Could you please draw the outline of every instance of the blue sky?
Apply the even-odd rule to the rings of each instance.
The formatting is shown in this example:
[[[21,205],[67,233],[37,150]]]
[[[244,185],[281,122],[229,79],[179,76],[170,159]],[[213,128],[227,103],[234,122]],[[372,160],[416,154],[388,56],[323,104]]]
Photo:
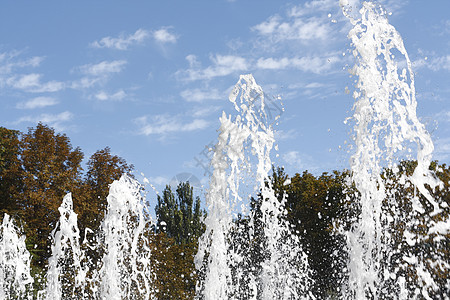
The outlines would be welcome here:
[[[177,174],[192,173],[205,184],[207,180],[202,164],[207,164],[207,157],[202,150],[216,141],[220,112],[233,113],[233,108],[227,96],[241,74],[251,73],[268,94],[282,96],[285,110],[277,127],[278,157],[274,157],[275,164],[285,166],[289,174],[308,170],[316,174],[326,171],[348,168],[348,142],[351,129],[343,121],[353,113],[351,92],[354,79],[349,77],[348,67],[354,65],[347,36],[350,25],[341,14],[337,0],[287,1],[203,0],[199,1],[29,1],[3,1],[0,5],[0,126],[24,131],[41,121],[68,135],[74,146],[80,146],[87,158],[97,150],[110,146],[113,152],[135,165],[136,174],[142,173],[159,190]],[[447,164],[450,160],[450,1],[387,0],[382,2],[391,14],[388,19],[402,35],[416,74],[416,86],[419,116],[431,134],[436,146],[434,158]]]

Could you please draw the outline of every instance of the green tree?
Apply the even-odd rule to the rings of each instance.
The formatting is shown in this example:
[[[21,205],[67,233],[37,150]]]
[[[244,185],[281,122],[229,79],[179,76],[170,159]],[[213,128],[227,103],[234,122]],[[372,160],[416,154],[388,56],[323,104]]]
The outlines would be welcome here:
[[[155,209],[158,223],[158,230],[165,232],[169,237],[173,238],[179,244],[188,243],[197,239],[203,233],[203,225],[202,220],[204,212],[200,209],[200,198],[197,196],[194,203],[193,189],[188,182],[184,183],[183,182],[178,185],[175,196],[171,190],[171,187],[167,185],[163,192],[163,196],[157,195],[157,205]]]
[[[197,251],[198,245],[198,237],[204,232],[204,225],[202,221],[205,213],[200,209],[200,198],[196,197],[194,202],[193,189],[188,182],[178,184],[175,195],[170,186],[166,186],[163,192],[162,196],[158,195],[155,210],[157,217],[157,232],[154,236],[154,243],[155,250],[152,258],[156,259],[154,266],[156,271],[157,299],[193,299],[195,292],[195,288],[198,277],[194,264],[194,257]]]

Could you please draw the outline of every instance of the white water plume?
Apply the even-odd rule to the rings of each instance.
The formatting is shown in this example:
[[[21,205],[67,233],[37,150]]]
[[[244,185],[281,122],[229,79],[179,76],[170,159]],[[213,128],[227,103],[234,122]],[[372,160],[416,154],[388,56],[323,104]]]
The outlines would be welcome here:
[[[112,183],[108,197],[108,206],[105,218],[101,226],[102,235],[100,239],[105,252],[100,270],[96,277],[100,280],[99,298],[104,299],[153,299],[153,274],[150,263],[150,251],[148,238],[145,234],[146,226],[150,225],[144,204],[144,199],[142,195],[143,187],[135,180],[124,174],[119,180]]]
[[[211,163],[214,170],[206,199],[208,208],[208,214],[205,221],[206,231],[201,240],[196,260],[198,269],[206,262],[204,285],[198,289],[205,299],[292,299],[300,299],[308,295],[309,279],[307,259],[295,236],[291,234],[289,225],[284,219],[284,198],[280,203],[275,195],[268,175],[272,167],[270,155],[274,142],[274,133],[266,106],[268,101],[279,101],[279,99],[267,99],[261,87],[257,85],[252,75],[242,75],[229,97],[239,115],[233,120],[231,116],[222,114],[218,140]],[[245,184],[244,180],[251,171],[256,185],[254,191],[259,191],[261,200],[260,214],[250,214],[246,229],[250,231],[248,238],[254,242],[258,229],[263,236],[258,246],[264,249],[259,266],[251,265],[256,263],[248,261],[248,257],[243,257],[242,245],[233,243],[233,236],[239,236],[245,230],[232,218],[238,204],[245,206],[246,199],[240,195],[240,186]],[[252,170],[251,159],[256,160],[256,170]],[[247,268],[254,269],[260,267],[260,272],[253,272]],[[259,223],[263,226],[257,229],[255,223]],[[279,116],[274,116],[276,121]]]
[[[81,264],[82,254],[79,241],[80,237],[77,221],[77,216],[73,210],[72,196],[69,192],[63,199],[61,206],[59,207],[60,217],[58,224],[52,233],[53,242],[52,245],[52,255],[49,259],[47,275],[47,285],[45,293],[45,299],[51,300],[68,299],[77,299],[83,295],[82,287],[86,276],[86,270],[83,269]]]
[[[379,298],[407,299],[419,297],[430,299],[428,293],[435,288],[434,279],[424,265],[429,263],[419,254],[408,253],[402,245],[429,238],[428,233],[422,238],[410,231],[418,221],[417,217],[425,212],[425,206],[432,206],[431,216],[441,213],[441,204],[432,197],[430,191],[441,185],[429,168],[432,159],[433,145],[431,138],[424,126],[418,119],[416,113],[417,104],[415,96],[414,77],[411,67],[411,63],[400,35],[388,21],[385,10],[372,3],[364,1],[358,20],[349,15],[350,8],[347,0],[340,0],[342,8],[354,27],[349,33],[357,63],[351,71],[357,78],[353,121],[354,126],[356,150],[351,159],[352,179],[359,193],[360,217],[346,237],[349,251],[349,283],[346,297],[354,299]],[[411,182],[418,193],[409,194],[413,209],[407,216],[405,209],[399,206],[400,196],[391,190],[388,186],[395,186],[396,182]],[[416,166],[412,175],[408,177],[405,172],[395,181],[390,181],[382,175],[387,167],[396,174],[400,172],[401,160],[411,160],[416,153]],[[407,281],[412,281],[411,275],[406,276],[408,266],[414,268],[418,283],[415,289],[407,291]],[[403,236],[400,242],[393,237],[394,231],[400,231],[399,223],[403,226]],[[425,221],[432,229],[437,223],[430,218]]]
[[[0,299],[32,299],[32,285],[34,280],[31,275],[31,270],[30,266],[31,258],[25,244],[25,236],[21,235],[20,231],[8,214],[4,214],[2,223],[0,227]]]

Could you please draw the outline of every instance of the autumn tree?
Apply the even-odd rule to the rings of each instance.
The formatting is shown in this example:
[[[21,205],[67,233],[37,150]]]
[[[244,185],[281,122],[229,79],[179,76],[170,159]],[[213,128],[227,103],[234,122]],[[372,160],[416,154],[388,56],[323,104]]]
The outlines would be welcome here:
[[[31,247],[34,258],[33,262],[40,267],[44,267],[50,254],[49,236],[59,218],[58,208],[65,194],[71,191],[73,187],[80,184],[82,172],[81,163],[84,155],[79,148],[73,148],[68,137],[64,134],[57,134],[54,129],[40,123],[34,128],[30,128],[27,133],[22,136],[20,144],[21,150],[21,160],[23,171],[23,192],[21,197],[17,200],[22,210],[21,214],[26,226],[27,242]]]
[[[107,197],[109,193],[109,186],[114,180],[118,180],[125,173],[130,174],[134,167],[131,165],[127,164],[126,160],[116,155],[111,154],[111,149],[108,147],[97,151],[89,158],[87,165],[87,170],[86,177],[82,184],[79,188],[74,201],[74,207],[79,216],[79,223],[80,231],[84,232],[85,228],[89,228],[94,231],[98,229],[103,218],[107,207]]]
[[[437,162],[430,164],[430,169],[440,180],[443,185],[433,190],[427,187],[433,198],[431,202],[422,195],[410,180],[417,165],[417,161],[401,161],[395,169],[389,168],[384,170],[382,177],[385,182],[387,198],[383,203],[383,213],[390,218],[391,248],[396,250],[389,255],[385,262],[390,271],[404,277],[409,291],[414,291],[415,287],[427,285],[433,279],[434,287],[427,290],[430,297],[434,299],[444,299],[450,292],[450,233],[443,228],[435,227],[436,222],[448,223],[450,216],[450,168],[444,164],[439,166]],[[428,273],[426,283],[418,276],[418,272],[422,274]],[[423,262],[423,270],[418,271],[417,262]],[[416,261],[404,259],[408,257],[415,257]]]
[[[19,198],[23,188],[23,172],[20,160],[20,151],[21,151],[19,137],[20,133],[19,131],[7,129],[3,127],[0,127],[0,219],[2,219],[4,213],[8,213],[10,215],[15,215],[20,212],[17,200],[15,199]]]
[[[284,172],[276,171],[273,177],[274,181],[273,185],[278,198],[287,193],[286,207],[288,219],[298,235],[308,256],[309,265],[312,271],[313,287],[313,293],[320,299],[326,298],[336,293],[341,283],[345,262],[344,239],[334,233],[333,226],[334,222],[341,214],[345,197],[345,182],[346,175],[336,171],[332,174],[324,173],[317,177],[306,171],[301,174],[297,173],[291,178],[289,184],[280,184],[288,180]]]

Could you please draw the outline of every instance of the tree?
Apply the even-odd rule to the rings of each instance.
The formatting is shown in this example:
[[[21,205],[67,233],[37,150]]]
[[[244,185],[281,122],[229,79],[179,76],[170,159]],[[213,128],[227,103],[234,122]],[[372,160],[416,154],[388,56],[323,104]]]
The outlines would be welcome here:
[[[63,134],[56,134],[54,129],[40,123],[34,128],[30,128],[27,133],[22,135],[20,144],[21,150],[21,161],[23,169],[23,192],[21,197],[17,199],[21,210],[22,218],[26,226],[27,242],[34,256],[33,263],[43,269],[50,254],[50,244],[49,236],[59,218],[58,208],[65,194],[81,183],[81,162],[83,158],[83,154],[79,148],[73,149],[68,137]]]
[[[401,161],[395,169],[385,169],[382,176],[386,184],[387,198],[383,203],[383,211],[390,219],[391,249],[395,249],[386,260],[391,272],[404,277],[411,297],[415,297],[416,287],[422,287],[433,282],[434,288],[426,288],[430,297],[434,299],[444,299],[450,292],[450,250],[450,233],[444,229],[433,228],[436,222],[448,223],[450,214],[450,169],[445,164],[441,165],[434,161],[430,166],[430,170],[441,180],[442,186],[433,190],[427,187],[435,203],[439,206],[439,211],[435,213],[435,206],[417,191],[410,179],[417,165],[417,161]],[[425,281],[422,275],[427,273]],[[414,259],[404,259],[409,257],[414,257]]]
[[[198,276],[194,264],[194,257],[197,251],[197,242],[193,242],[182,244],[178,244],[174,239],[167,236],[167,234],[161,232],[151,234],[152,256],[151,254],[152,267],[155,273],[154,286],[156,293],[156,299],[163,300],[181,300],[194,299],[195,293],[195,288]]]
[[[204,213],[200,208],[200,198],[197,196],[194,203],[193,189],[188,182],[184,183],[183,182],[178,185],[176,192],[176,196],[171,192],[171,187],[167,185],[163,192],[163,196],[158,195],[157,198],[158,203],[155,209],[158,221],[158,229],[166,233],[169,237],[173,238],[179,244],[188,243],[197,239],[203,233],[203,227],[202,220]]]
[[[74,206],[75,210],[79,215],[79,222],[80,232],[84,232],[86,228],[97,231],[104,216],[107,206],[107,197],[109,193],[109,185],[115,180],[119,180],[124,173],[130,174],[135,166],[127,164],[126,160],[116,155],[112,155],[109,147],[105,148],[97,151],[92,155],[87,163],[87,168],[86,178],[83,183],[79,188],[74,201]]]
[[[157,217],[157,232],[153,239],[156,250],[151,257],[157,261],[153,264],[156,271],[157,299],[193,299],[198,275],[195,270],[194,259],[198,246],[198,237],[204,232],[204,225],[202,221],[204,216],[204,211],[201,210],[199,197],[196,197],[194,201],[193,189],[188,182],[178,184],[175,196],[170,186],[166,186],[161,197],[158,194],[155,210]]]
[[[278,195],[287,194],[286,206],[288,219],[303,243],[303,247],[306,251],[313,278],[313,292],[317,298],[324,299],[337,292],[343,275],[342,270],[345,264],[344,240],[333,231],[334,222],[340,215],[345,197],[345,174],[336,171],[331,175],[325,172],[317,178],[306,170],[301,175],[297,173],[286,186],[276,182],[280,180],[285,181],[286,177],[283,172],[277,171],[273,177],[275,190]]]
[[[23,183],[22,179],[23,175],[23,171],[20,159],[20,152],[21,152],[19,136],[20,132],[15,130],[10,130],[0,126],[0,219],[3,218],[3,214],[7,213],[10,215],[15,215],[20,212],[16,199],[19,198],[23,188]]]

